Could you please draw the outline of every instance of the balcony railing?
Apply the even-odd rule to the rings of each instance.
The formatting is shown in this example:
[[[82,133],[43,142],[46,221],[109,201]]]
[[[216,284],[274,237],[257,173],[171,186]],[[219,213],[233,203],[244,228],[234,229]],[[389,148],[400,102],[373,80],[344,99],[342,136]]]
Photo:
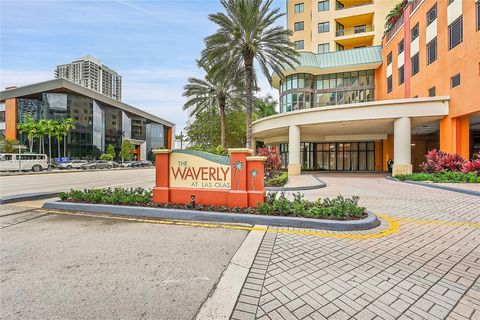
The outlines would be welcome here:
[[[374,26],[372,25],[364,25],[360,26],[356,26],[352,28],[342,29],[338,29],[336,32],[336,37],[353,35],[374,31]]]
[[[403,26],[404,14],[402,14],[395,23],[388,31],[387,34],[387,41],[391,39],[399,29]]]
[[[346,7],[342,7],[338,5],[338,1],[337,3],[336,10],[342,10],[358,7],[369,5],[373,4],[373,2],[370,2],[358,4]]]

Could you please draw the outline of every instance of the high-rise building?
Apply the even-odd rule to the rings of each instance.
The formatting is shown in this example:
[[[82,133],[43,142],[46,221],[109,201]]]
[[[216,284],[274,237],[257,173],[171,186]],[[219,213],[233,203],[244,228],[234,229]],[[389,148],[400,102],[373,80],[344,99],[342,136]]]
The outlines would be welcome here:
[[[440,1],[428,0],[391,1],[303,0],[287,0],[287,25],[293,32],[291,39],[299,53],[298,64],[286,67],[283,77],[275,73],[272,77],[272,85],[279,90],[279,114],[257,120],[253,124],[254,139],[277,148],[290,175],[300,174],[302,170],[355,171],[385,171],[391,169],[394,175],[418,171],[426,153],[433,149],[438,149],[470,159],[480,152],[480,96],[478,91],[480,80],[480,1],[444,0]]]
[[[101,61],[90,55],[86,55],[68,64],[58,65],[54,74],[56,78],[62,78],[66,79],[95,91],[99,92],[107,96],[120,101],[122,94],[122,78],[119,74],[102,63]]]

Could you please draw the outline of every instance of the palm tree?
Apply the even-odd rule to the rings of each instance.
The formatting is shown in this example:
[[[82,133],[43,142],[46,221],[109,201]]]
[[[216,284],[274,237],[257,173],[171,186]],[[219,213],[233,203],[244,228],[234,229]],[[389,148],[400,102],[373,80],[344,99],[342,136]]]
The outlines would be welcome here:
[[[49,156],[49,162],[51,162],[52,155],[51,150],[51,138],[55,133],[57,124],[55,120],[49,119],[48,121],[47,119],[45,126],[46,126],[46,130],[45,131],[48,136],[48,140]]]
[[[240,82],[229,70],[224,68],[214,72],[205,64],[201,65],[207,73],[204,79],[189,78],[188,83],[184,88],[183,96],[188,98],[183,107],[184,110],[191,109],[190,115],[194,115],[209,108],[213,108],[218,109],[220,117],[220,125],[221,129],[220,138],[220,143],[222,147],[226,147],[226,127],[225,122],[227,105],[231,106],[240,102],[240,95],[241,89]]]
[[[39,153],[43,153],[45,152],[44,143],[44,138],[47,133],[47,120],[45,119],[41,119],[37,124],[38,136],[40,140],[39,149]]]
[[[61,152],[60,143],[63,138],[64,134],[63,131],[62,124],[61,120],[54,120],[54,129],[52,135],[56,138],[57,142],[57,157],[60,158],[61,156]]]
[[[25,123],[19,123],[18,126],[19,132],[27,135],[27,140],[28,138],[30,151],[32,154],[33,150],[33,147],[34,139],[37,135],[38,126],[37,125],[33,118],[29,116],[25,116],[24,119]]]
[[[76,128],[75,127],[73,124],[73,120],[70,118],[66,118],[61,121],[61,130],[63,134],[64,142],[64,159],[66,156],[66,149],[67,147],[66,142],[68,133],[72,130]]]
[[[217,32],[205,39],[206,48],[202,52],[201,62],[208,62],[215,61],[217,68],[225,65],[234,70],[242,71],[245,78],[245,103],[247,115],[247,147],[252,148],[252,126],[253,92],[256,81],[256,75],[254,67],[255,60],[263,73],[271,83],[271,70],[282,77],[286,66],[294,67],[293,64],[297,62],[298,53],[294,50],[293,43],[288,40],[292,32],[276,24],[277,20],[284,15],[279,8],[270,9],[273,0],[220,0],[227,13],[210,14],[209,19],[219,26]]]

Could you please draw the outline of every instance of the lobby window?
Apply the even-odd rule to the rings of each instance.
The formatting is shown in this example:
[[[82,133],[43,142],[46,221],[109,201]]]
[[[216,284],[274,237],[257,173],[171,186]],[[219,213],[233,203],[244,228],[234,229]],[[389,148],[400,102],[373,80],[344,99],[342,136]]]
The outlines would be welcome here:
[[[390,65],[392,62],[392,52],[390,52],[387,56],[387,65]]]
[[[404,50],[404,41],[403,39],[399,42],[398,47],[398,54],[401,54]]]
[[[294,7],[294,12],[296,13],[300,13],[304,12],[304,3],[298,3],[300,4],[295,4]]]
[[[433,87],[428,90],[429,97],[434,97],[436,94],[436,87]]]
[[[393,85],[392,76],[389,76],[387,79],[387,91],[389,94],[392,90]]]
[[[298,40],[300,41],[295,41],[294,44],[294,46],[296,50],[300,50],[304,49],[304,40]]]
[[[319,1],[318,4],[318,12],[327,11],[329,10],[329,0],[325,0],[327,1]]]
[[[304,22],[302,21],[298,22],[295,22],[294,25],[294,31],[300,31],[304,30]]]
[[[437,4],[435,4],[427,13],[427,26],[431,24],[437,17]]]
[[[329,32],[330,30],[329,26],[329,22],[323,22],[318,24],[318,33],[322,33]]]
[[[402,65],[398,70],[398,81],[399,85],[403,84],[404,82],[404,66]]]
[[[463,19],[461,15],[460,17],[451,24],[450,24],[448,28],[449,32],[449,50],[453,48],[459,44],[463,41]]]
[[[428,65],[434,62],[437,58],[437,37],[434,38],[434,39],[430,41],[427,45],[427,65]]]
[[[419,24],[417,23],[413,28],[411,31],[411,41],[413,42],[419,35]]]
[[[318,47],[318,53],[325,53],[330,52],[330,44],[328,43],[322,43],[324,44],[319,44]]]
[[[451,77],[451,88],[453,88],[459,86],[460,84],[461,79],[460,78],[460,74],[457,74]]]
[[[477,31],[480,31],[480,1],[477,1],[476,4],[476,27]]]
[[[412,76],[418,73],[419,71],[419,53],[416,53],[411,59]]]

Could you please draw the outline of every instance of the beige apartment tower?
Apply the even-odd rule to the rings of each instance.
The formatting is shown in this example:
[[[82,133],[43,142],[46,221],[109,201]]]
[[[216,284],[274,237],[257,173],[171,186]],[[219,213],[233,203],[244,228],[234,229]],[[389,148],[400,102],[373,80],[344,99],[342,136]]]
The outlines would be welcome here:
[[[377,45],[381,45],[384,30],[385,18],[389,11],[395,6],[396,2],[388,0],[287,0],[287,18],[288,26],[293,32],[291,39],[295,44],[296,50],[317,53],[337,51]]]
[[[58,65],[54,74],[56,78],[63,78],[103,94],[116,100],[121,100],[122,92],[122,78],[119,74],[102,63],[101,61],[90,55],[86,55],[68,64]]]

